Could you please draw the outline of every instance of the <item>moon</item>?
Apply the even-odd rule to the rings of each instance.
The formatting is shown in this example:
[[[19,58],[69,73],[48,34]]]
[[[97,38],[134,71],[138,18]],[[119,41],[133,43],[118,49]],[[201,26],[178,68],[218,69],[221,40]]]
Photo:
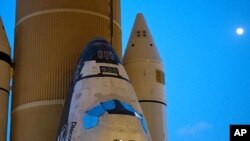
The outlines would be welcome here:
[[[238,27],[236,30],[237,35],[243,35],[244,33],[244,29],[242,27]]]

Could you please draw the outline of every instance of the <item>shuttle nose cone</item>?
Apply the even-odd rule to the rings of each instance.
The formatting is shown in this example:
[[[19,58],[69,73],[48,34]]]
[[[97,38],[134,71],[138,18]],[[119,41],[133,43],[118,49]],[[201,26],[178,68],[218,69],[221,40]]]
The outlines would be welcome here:
[[[129,42],[128,42],[124,57],[123,58],[123,64],[136,61],[154,61],[161,62],[161,59],[158,52],[155,44],[152,37],[149,29],[144,18],[143,14],[139,13],[140,14],[137,14],[136,18],[130,37]]]
[[[80,58],[80,62],[79,63],[83,65],[87,61],[96,61],[98,63],[104,63],[119,64],[120,62],[120,61],[116,53],[112,47],[106,40],[102,39],[95,39],[91,41],[87,44],[87,45],[82,54]]]
[[[78,63],[77,68],[74,75],[73,83],[79,80],[81,76],[80,74],[86,62],[91,61],[95,61],[96,63],[100,63],[117,64],[121,64],[119,59],[115,51],[109,43],[105,40],[101,38],[99,38],[91,41],[87,44],[80,57],[80,59]]]

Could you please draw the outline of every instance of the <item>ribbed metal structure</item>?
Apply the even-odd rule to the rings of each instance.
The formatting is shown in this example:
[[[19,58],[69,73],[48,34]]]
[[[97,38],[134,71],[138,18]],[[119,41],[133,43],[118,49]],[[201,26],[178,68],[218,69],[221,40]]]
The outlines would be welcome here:
[[[59,0],[17,0],[17,6],[15,36],[15,51],[14,55],[15,63],[15,67],[13,91],[12,131],[12,141],[54,141],[58,127],[59,119],[61,115],[62,105],[66,94],[68,93],[72,75],[79,57],[86,43],[97,37],[102,37],[109,41],[111,40],[110,2],[109,0]],[[113,35],[113,45],[118,54],[121,56],[121,40],[120,17],[120,0],[115,0],[113,4]]]

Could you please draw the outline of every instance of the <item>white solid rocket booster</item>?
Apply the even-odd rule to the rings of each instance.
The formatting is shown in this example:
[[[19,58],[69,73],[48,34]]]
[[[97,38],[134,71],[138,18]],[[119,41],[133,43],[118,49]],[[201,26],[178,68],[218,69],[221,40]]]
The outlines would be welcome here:
[[[163,64],[149,30],[142,14],[138,14],[135,21],[126,50],[123,60],[123,64],[126,70],[134,88],[142,109],[145,117],[148,124],[149,129],[153,141],[167,141],[166,128],[166,109],[165,86],[165,82]]]
[[[9,93],[10,87],[10,77],[11,65],[10,48],[6,35],[1,17],[0,18],[0,141],[5,141],[6,139],[7,120],[8,102]]]

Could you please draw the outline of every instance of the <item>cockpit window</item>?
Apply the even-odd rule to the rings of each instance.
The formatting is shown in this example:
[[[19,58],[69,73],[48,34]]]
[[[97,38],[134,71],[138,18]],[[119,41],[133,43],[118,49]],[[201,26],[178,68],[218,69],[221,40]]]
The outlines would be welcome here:
[[[144,118],[141,118],[140,121],[144,131],[145,132],[147,133],[147,127],[148,129],[146,122]]]
[[[134,113],[135,111],[132,106],[124,102],[121,102],[124,108],[129,111]]]
[[[105,112],[105,109],[100,105],[99,105],[95,107],[86,112],[89,116],[90,115],[98,117],[102,116]]]
[[[139,119],[143,118],[143,117],[140,113],[136,111],[135,114],[135,116]]]
[[[146,122],[143,116],[143,115],[136,111],[134,112],[136,117],[140,120],[142,126],[145,132],[147,133],[147,129],[148,129]]]
[[[83,125],[84,128],[86,129],[90,129],[96,127],[98,125],[99,119],[98,117],[89,115],[85,115],[82,119],[84,124]]]
[[[104,108],[106,110],[111,110],[115,109],[115,104],[114,100],[110,100],[106,102],[102,102],[101,104]]]
[[[147,133],[147,125],[145,120],[141,113],[140,113],[133,108],[130,104],[114,99],[108,101],[102,102],[96,106],[85,112],[85,113],[82,119],[83,121],[83,126],[85,129],[89,129],[93,128],[97,126],[99,122],[99,117],[100,117],[105,114],[106,111],[109,114],[119,114],[133,116],[137,117],[138,121],[139,120],[144,131]]]
[[[125,102],[121,102],[117,100],[113,100],[115,104],[115,108],[111,110],[107,110],[108,113],[111,114],[118,114],[127,115],[134,116],[134,110],[131,111],[127,109],[123,106],[126,106],[123,104],[121,104]]]

